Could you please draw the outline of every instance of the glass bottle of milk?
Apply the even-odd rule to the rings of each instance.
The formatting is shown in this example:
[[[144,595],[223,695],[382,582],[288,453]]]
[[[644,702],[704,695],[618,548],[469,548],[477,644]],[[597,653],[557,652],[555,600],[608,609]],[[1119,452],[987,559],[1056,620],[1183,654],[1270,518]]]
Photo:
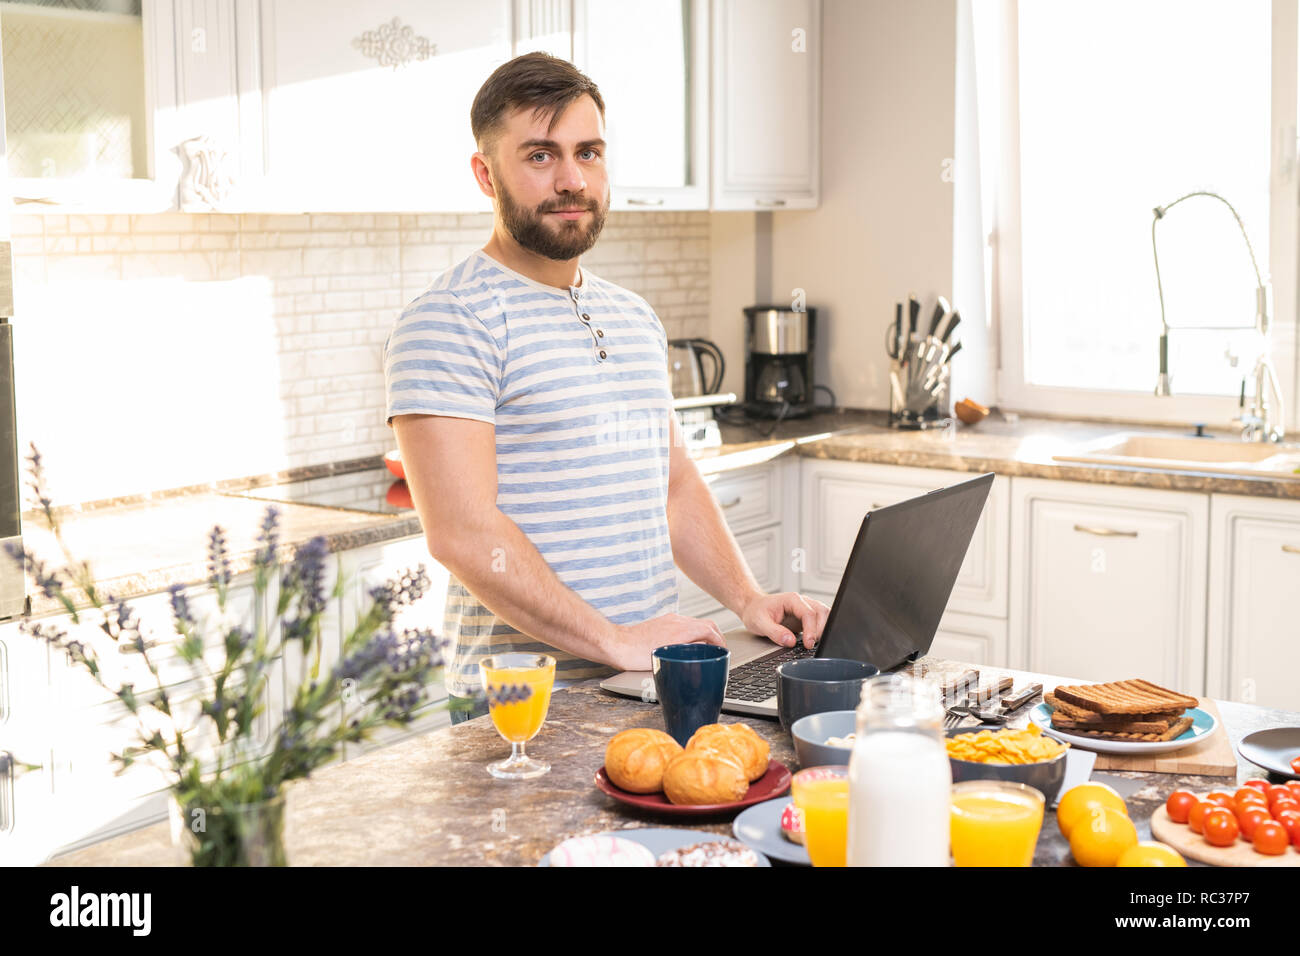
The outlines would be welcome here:
[[[894,674],[875,677],[864,684],[856,719],[855,742],[849,765],[849,804],[847,862],[848,866],[948,866],[949,846],[951,771],[941,728],[944,711],[938,686],[931,681]]]

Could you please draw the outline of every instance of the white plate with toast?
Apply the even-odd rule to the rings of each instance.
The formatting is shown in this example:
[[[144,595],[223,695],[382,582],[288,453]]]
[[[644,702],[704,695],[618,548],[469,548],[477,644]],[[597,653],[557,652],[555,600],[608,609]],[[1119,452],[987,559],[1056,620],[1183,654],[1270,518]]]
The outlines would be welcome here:
[[[1191,719],[1191,726],[1180,735],[1170,740],[1153,740],[1149,741],[1113,739],[1077,734],[1053,727],[1051,723],[1052,708],[1047,703],[1039,703],[1030,713],[1030,720],[1045,732],[1074,746],[1100,753],[1117,754],[1155,754],[1177,751],[1201,741],[1214,733],[1218,725],[1214,716],[1201,708],[1188,708],[1183,716]]]

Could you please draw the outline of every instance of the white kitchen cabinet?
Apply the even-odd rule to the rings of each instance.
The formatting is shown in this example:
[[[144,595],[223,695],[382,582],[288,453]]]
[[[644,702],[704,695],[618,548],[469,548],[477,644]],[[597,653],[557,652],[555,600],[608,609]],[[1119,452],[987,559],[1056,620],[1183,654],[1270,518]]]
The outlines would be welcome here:
[[[606,107],[606,163],[611,185],[611,210],[691,210],[708,208],[709,74],[709,13],[707,0],[639,0],[631,5],[624,0],[573,0],[572,61],[598,84]]]
[[[721,508],[724,519],[735,538],[745,560],[760,586],[769,593],[795,589],[797,577],[789,557],[797,539],[798,461],[790,457],[747,467],[706,474],[705,479]],[[712,619],[723,630],[740,626],[739,618],[679,571],[677,575],[679,594],[678,612],[684,615]]]
[[[370,546],[341,553],[345,587],[341,611],[344,643],[356,627],[362,609],[371,605],[370,591],[406,571],[424,565],[431,581],[429,591],[414,605],[401,609],[393,626],[397,629],[433,628],[437,633],[442,634],[446,591],[449,573],[430,556],[424,536],[414,537]],[[450,724],[450,715],[444,710],[434,710],[402,728],[382,727],[365,744],[346,744],[345,752],[348,759],[388,743]],[[428,686],[428,702],[444,701],[448,695],[441,679]]]
[[[800,587],[833,595],[838,587],[864,517],[870,511],[972,478],[973,474],[930,469],[806,458],[801,463],[802,546],[806,549],[806,565]],[[995,477],[947,606],[950,611],[996,617],[1006,617],[1009,478]]]
[[[712,42],[712,208],[718,210],[815,209],[819,201],[820,165],[821,0],[714,0]]]
[[[468,117],[473,98],[492,71],[512,57],[512,0],[487,0],[469,5],[458,0],[399,0],[379,6],[340,0],[240,0],[236,11],[257,23],[256,47],[240,49],[239,74],[257,78],[258,96],[247,104],[260,115],[261,142],[245,140],[241,147],[265,163],[260,176],[244,180],[237,203],[244,209],[325,212],[488,211],[492,204],[476,187],[469,163],[475,147]]]
[[[0,755],[38,768],[19,772],[11,766],[8,770],[0,769],[0,866],[32,865],[46,859],[50,849],[47,836],[51,809],[51,740],[49,732],[49,655],[43,642],[19,632],[17,622],[0,625]]]
[[[1300,627],[1297,622],[1296,595],[1300,582],[1300,501],[1213,494],[1210,507],[1210,560],[1207,635],[1207,689],[1213,696],[1294,711],[1300,709]]]
[[[1179,691],[1196,694],[1204,693],[1208,509],[1207,495],[1015,477],[1011,490],[1011,560],[1010,587],[1011,666],[1094,681],[1144,678]]]
[[[204,11],[205,5],[174,0],[143,0],[141,15],[81,10],[82,4],[50,5],[6,4],[0,14],[0,31],[4,36],[4,105],[10,197],[21,212],[157,212],[176,208],[178,181],[184,166],[185,145],[187,120],[193,114],[201,130],[219,134],[224,127],[211,100],[185,97],[187,90],[196,92],[190,52],[203,38],[186,34],[183,43],[177,32],[185,11]],[[222,57],[233,65],[233,46],[222,46],[230,38],[213,31],[208,63]]]

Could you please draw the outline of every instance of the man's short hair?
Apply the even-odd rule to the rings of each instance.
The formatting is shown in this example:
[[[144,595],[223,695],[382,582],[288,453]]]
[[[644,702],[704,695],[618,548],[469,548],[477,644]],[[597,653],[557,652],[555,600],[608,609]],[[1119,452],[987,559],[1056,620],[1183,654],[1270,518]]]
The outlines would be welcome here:
[[[503,126],[506,114],[521,108],[532,108],[535,117],[551,116],[548,132],[567,106],[585,94],[593,99],[603,119],[605,107],[597,85],[570,62],[543,52],[532,52],[518,56],[497,68],[478,91],[471,108],[471,128],[480,152],[490,153]]]

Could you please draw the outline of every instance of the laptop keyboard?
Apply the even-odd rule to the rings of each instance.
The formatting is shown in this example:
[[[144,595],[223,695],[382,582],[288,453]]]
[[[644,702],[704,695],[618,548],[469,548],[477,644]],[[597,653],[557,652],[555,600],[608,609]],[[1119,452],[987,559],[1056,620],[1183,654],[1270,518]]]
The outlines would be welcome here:
[[[726,699],[757,703],[767,700],[777,695],[777,678],[776,667],[783,662],[808,658],[815,656],[815,649],[805,649],[801,643],[791,648],[784,648],[775,653],[757,659],[732,670],[729,675]]]

